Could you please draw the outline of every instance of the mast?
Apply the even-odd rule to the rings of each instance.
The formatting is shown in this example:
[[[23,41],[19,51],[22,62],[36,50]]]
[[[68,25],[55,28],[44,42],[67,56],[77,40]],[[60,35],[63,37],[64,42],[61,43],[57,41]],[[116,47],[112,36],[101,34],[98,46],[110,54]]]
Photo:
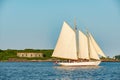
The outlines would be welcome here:
[[[87,35],[86,34],[87,37],[88,45],[88,49],[89,61],[90,59],[90,46],[89,35],[88,29],[86,29]]]
[[[74,27],[76,38],[76,49],[77,53],[75,54],[77,54],[77,58],[79,58],[78,55],[79,57],[78,53],[79,55],[79,47],[78,43],[79,39],[78,41],[79,37],[78,39],[78,34],[76,22],[76,19],[74,19]]]

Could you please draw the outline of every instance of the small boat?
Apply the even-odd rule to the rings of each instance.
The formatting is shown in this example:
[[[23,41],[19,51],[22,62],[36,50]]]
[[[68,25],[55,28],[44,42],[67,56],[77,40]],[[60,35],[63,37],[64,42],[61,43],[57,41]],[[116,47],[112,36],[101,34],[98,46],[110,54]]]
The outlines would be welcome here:
[[[58,65],[65,66],[98,66],[101,62],[100,57],[99,59],[99,55],[103,57],[107,57],[105,55],[93,37],[92,34],[87,31],[87,33],[85,34],[81,31],[77,29],[76,25],[75,23],[75,27],[73,30],[67,22],[64,22],[62,28],[61,32],[58,39],[56,46],[53,52],[52,57],[54,57],[64,59],[64,60],[62,61],[57,62]],[[65,60],[66,60],[67,61],[63,61]]]

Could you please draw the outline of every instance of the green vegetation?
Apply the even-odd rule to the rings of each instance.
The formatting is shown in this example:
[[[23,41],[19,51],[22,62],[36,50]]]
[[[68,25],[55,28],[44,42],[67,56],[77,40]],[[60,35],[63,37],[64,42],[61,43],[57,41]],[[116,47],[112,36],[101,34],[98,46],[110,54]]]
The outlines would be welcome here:
[[[119,62],[120,60],[114,59],[116,58],[110,58],[108,55],[107,58],[103,57],[99,58],[102,60],[100,61],[107,62]]]
[[[61,60],[63,59],[52,58],[51,56],[53,52],[53,50],[52,49],[46,50],[32,49],[17,50],[10,49],[4,50],[2,50],[0,49],[0,61],[24,61],[37,60]],[[25,57],[18,57],[17,55],[18,51],[20,53],[42,53],[43,55],[43,57],[35,57],[31,58]],[[115,56],[114,58],[110,58],[109,55],[107,58],[101,57],[100,59],[103,61],[114,61],[112,62],[116,61],[120,61],[120,55]]]
[[[17,50],[8,49],[6,50],[1,50],[0,48],[0,61],[8,61],[10,59],[15,59],[24,60],[22,59],[27,60],[43,60],[50,59],[52,54],[53,50],[43,50],[35,49],[31,49]],[[17,56],[17,53],[19,52],[23,53],[21,52],[26,53],[43,53],[43,57],[42,57],[36,58],[38,57],[32,58],[21,58]]]
[[[9,50],[0,50],[0,60],[8,60],[10,58],[16,58],[17,57],[16,54],[17,51],[16,50],[12,50],[8,49]]]
[[[115,58],[115,59],[120,60],[120,55],[116,55]]]

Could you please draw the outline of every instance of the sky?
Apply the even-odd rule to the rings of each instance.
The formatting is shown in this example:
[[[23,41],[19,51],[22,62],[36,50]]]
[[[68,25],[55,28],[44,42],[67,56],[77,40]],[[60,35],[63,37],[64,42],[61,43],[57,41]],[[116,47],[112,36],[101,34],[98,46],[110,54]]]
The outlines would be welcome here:
[[[118,0],[0,0],[0,49],[24,49],[28,48],[35,49],[54,49],[62,26],[64,21],[66,21],[73,29],[74,27],[74,20],[76,20],[77,27],[84,32],[85,32],[86,28],[88,28],[89,32],[93,35],[95,39],[106,55],[112,57],[116,55],[120,54],[120,1]]]

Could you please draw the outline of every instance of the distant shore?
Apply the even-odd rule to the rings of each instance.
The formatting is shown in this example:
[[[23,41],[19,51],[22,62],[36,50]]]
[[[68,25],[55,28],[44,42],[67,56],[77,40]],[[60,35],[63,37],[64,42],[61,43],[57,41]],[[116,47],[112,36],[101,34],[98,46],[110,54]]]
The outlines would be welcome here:
[[[56,62],[58,60],[47,59],[49,60],[33,60],[21,59],[10,59],[8,60],[0,61],[1,62]],[[101,62],[120,62],[120,60],[101,60]]]
[[[2,50],[0,48],[0,62],[54,62],[62,59],[56,58],[51,57],[53,52],[53,49],[46,49],[48,50],[44,49],[46,50],[42,49],[44,50],[36,49],[31,49],[17,50],[12,49]],[[101,57],[100,58],[102,62],[120,62],[120,55],[115,55],[114,58],[110,58],[109,55],[107,58]],[[27,57],[22,56],[24,57],[22,57],[17,55],[17,53],[40,53],[43,55],[40,57],[29,57],[31,56]]]
[[[111,60],[109,61],[100,61],[103,62],[120,62],[120,60],[116,60],[112,61]]]

